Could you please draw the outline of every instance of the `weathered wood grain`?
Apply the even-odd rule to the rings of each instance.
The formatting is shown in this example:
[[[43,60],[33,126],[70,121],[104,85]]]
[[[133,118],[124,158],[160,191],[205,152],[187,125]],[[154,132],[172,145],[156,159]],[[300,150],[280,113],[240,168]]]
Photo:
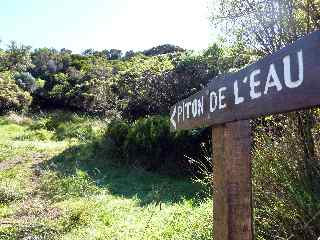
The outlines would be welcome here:
[[[213,149],[214,181],[214,240],[253,240],[252,214],[251,160],[250,155],[251,138],[249,120],[244,120],[221,125],[212,128]]]

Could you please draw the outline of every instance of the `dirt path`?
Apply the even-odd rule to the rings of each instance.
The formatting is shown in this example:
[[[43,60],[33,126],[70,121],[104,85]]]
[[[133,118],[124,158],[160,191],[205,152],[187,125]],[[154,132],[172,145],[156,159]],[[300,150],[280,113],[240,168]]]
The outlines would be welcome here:
[[[0,164],[0,171],[8,170],[9,169],[14,167],[19,164],[23,162],[24,159],[21,157],[16,157],[14,158],[9,160],[1,161]]]
[[[42,162],[47,159],[48,156],[46,154],[40,153],[33,153],[30,157],[26,158],[18,156],[10,159],[10,160],[1,161],[0,164],[0,171],[3,171],[8,170],[31,159],[32,161],[32,165],[34,165],[34,166]]]
[[[56,219],[61,215],[61,211],[59,208],[51,207],[49,201],[42,196],[39,190],[41,184],[40,179],[44,171],[41,167],[41,163],[47,160],[49,156],[45,154],[41,153],[34,153],[27,158],[19,157],[4,161],[0,163],[0,171],[8,170],[20,164],[26,164],[28,168],[32,169],[32,173],[29,178],[26,197],[21,200],[18,204],[17,210],[11,215],[7,217],[0,220],[0,226],[8,226],[18,228],[19,236],[22,236],[17,239],[38,239],[33,236],[32,229],[41,227],[40,221],[45,219],[48,220],[52,220]],[[52,233],[53,229],[49,229],[45,230]]]

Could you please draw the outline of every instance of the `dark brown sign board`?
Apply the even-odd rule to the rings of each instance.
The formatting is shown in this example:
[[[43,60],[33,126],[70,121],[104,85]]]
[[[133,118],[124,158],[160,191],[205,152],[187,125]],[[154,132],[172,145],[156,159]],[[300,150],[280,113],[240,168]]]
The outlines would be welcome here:
[[[317,31],[307,36],[284,48],[272,55],[268,56],[236,73],[214,78],[206,88],[186,99],[175,104],[171,109],[171,129],[189,129],[210,126],[217,124],[253,118],[264,115],[290,111],[320,105],[320,32]]]
[[[226,75],[213,79],[209,85],[199,92],[173,106],[170,113],[171,130],[188,129],[212,126],[214,200],[214,240],[254,240],[253,231],[251,174],[251,160],[250,156],[251,146],[251,133],[249,119],[265,115],[302,109],[320,105],[320,31],[311,34],[282,49],[274,54],[266,57],[259,61],[233,74]]]

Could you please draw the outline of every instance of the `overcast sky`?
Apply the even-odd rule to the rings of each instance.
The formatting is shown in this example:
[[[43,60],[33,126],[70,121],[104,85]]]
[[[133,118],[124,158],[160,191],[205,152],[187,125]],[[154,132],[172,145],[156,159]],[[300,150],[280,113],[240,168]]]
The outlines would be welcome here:
[[[35,48],[42,47],[53,47],[57,49],[66,48],[76,52],[81,52],[89,47],[97,50],[114,48],[124,50],[141,50],[167,43],[178,45],[185,48],[200,50],[206,48],[216,37],[208,21],[209,12],[208,7],[211,0],[1,0],[0,17],[0,38],[3,42],[2,48],[12,39]]]

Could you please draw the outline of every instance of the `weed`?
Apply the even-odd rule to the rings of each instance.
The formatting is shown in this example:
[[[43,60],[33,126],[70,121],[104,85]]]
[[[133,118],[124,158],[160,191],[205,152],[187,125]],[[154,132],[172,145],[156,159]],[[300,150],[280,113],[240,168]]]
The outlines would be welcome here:
[[[6,187],[0,186],[0,204],[7,204],[14,201],[20,200],[25,196],[20,192],[14,191],[16,190],[9,187]]]

